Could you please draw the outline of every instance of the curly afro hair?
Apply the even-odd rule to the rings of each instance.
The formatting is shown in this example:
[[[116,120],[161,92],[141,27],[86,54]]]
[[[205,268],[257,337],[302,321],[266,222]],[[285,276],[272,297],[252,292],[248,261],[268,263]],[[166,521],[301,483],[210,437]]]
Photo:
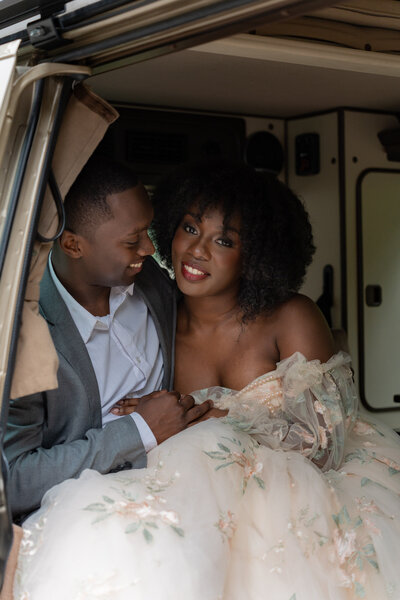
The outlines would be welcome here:
[[[241,218],[242,270],[238,298],[238,303],[244,323],[265,311],[271,311],[298,291],[303,281],[307,267],[311,262],[315,249],[308,215],[301,201],[287,186],[275,178],[256,171],[243,163],[220,159],[211,161],[204,161],[184,165],[164,178],[156,188],[153,198],[155,213],[153,225],[154,240],[161,258],[167,266],[171,268],[171,245],[176,230],[184,215],[192,208],[201,217],[209,208],[219,208],[224,216],[224,226],[228,227],[231,216],[238,214]]]

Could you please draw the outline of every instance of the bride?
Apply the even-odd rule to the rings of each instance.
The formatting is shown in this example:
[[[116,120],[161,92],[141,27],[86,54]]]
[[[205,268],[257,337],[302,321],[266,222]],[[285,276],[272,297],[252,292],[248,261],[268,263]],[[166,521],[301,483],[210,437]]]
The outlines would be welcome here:
[[[361,598],[379,600],[400,598],[400,443],[394,431],[359,417],[349,357],[343,353],[335,354],[330,332],[314,302],[297,293],[314,250],[308,217],[299,199],[285,186],[246,167],[221,161],[206,166],[199,164],[173,174],[160,185],[155,197],[155,235],[159,253],[167,265],[174,268],[177,285],[182,293],[177,313],[175,388],[183,394],[193,391],[196,403],[211,397],[215,404],[207,419],[168,439],[148,454],[148,468],[103,475],[90,470],[51,489],[44,497],[41,508],[25,522],[15,586],[16,600],[339,600]],[[135,410],[135,400],[122,400],[112,411],[122,416]]]

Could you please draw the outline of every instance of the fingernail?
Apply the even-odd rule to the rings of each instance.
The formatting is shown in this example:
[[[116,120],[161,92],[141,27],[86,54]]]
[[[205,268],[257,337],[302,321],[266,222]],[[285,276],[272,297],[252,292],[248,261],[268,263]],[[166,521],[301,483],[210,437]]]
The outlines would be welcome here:
[[[119,414],[120,410],[120,409],[115,407],[113,408],[112,408],[110,412],[114,414]]]

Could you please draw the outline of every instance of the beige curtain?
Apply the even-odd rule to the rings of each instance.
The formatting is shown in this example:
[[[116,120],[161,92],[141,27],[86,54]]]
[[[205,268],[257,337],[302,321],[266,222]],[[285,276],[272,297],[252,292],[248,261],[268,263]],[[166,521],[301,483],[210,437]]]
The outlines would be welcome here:
[[[36,241],[34,247],[22,316],[15,366],[11,390],[11,399],[43,391],[57,388],[57,376],[58,360],[46,322],[39,314],[38,305],[40,291],[39,286],[45,268],[48,255],[52,244],[43,244]],[[74,89],[65,113],[59,134],[52,164],[53,171],[63,199],[76,177],[103,137],[109,125],[119,117],[115,109],[80,83]],[[57,212],[50,190],[47,189],[40,218],[39,231],[47,239],[56,233],[58,224]]]
[[[0,600],[13,600],[13,586],[14,578],[18,560],[18,556],[19,548],[23,534],[23,531],[21,527],[13,525],[13,544],[7,562],[3,585],[2,589],[0,593]]]

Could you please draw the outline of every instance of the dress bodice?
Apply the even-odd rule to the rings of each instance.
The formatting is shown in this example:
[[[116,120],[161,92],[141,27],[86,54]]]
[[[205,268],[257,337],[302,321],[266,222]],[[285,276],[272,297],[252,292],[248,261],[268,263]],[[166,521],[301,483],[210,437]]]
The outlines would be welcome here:
[[[354,422],[357,410],[357,396],[350,366],[350,357],[341,351],[324,364],[317,360],[308,361],[301,353],[297,352],[290,357],[279,362],[276,369],[257,378],[239,391],[218,387],[207,388],[193,393],[196,402],[212,399],[216,407],[229,410],[227,419],[234,421],[243,429],[247,426],[247,431],[253,434],[260,443],[275,448],[279,447],[285,450],[298,450],[311,459],[324,469],[336,467],[341,463],[345,437]]]
[[[228,410],[232,408],[233,404],[242,406],[243,409],[252,408],[257,405],[264,406],[268,409],[271,415],[276,413],[282,409],[283,392],[282,381],[276,370],[258,377],[246,386],[241,391],[232,390],[228,388],[217,386],[202,389],[191,393],[195,399],[196,403],[200,403],[207,399],[212,399],[215,406],[220,409],[224,410]]]

